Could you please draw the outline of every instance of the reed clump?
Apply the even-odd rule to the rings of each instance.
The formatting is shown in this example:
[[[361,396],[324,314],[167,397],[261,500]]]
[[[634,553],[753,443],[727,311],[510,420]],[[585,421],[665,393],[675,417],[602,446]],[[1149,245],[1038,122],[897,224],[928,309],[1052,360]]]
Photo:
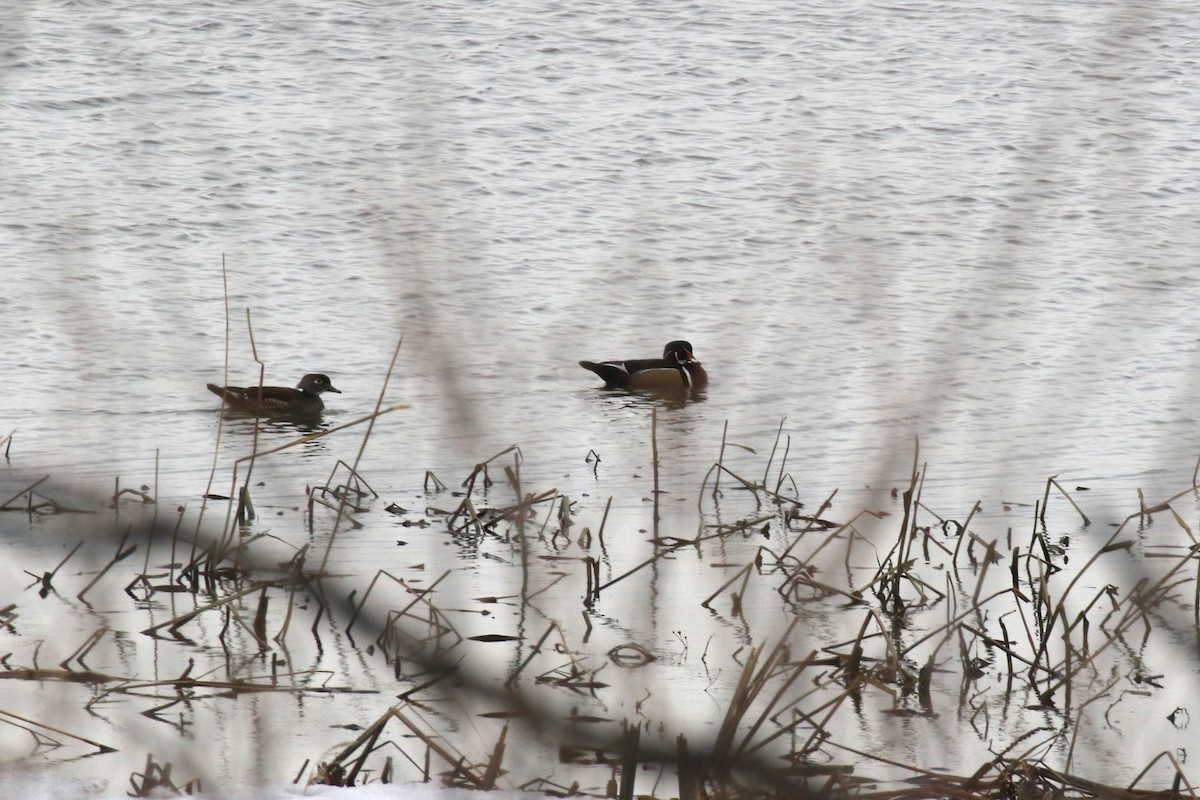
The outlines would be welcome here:
[[[26,571],[40,596],[75,591],[75,599],[122,596],[145,625],[123,632],[108,624],[44,639],[65,656],[53,668],[39,665],[39,648],[0,657],[0,681],[88,686],[85,712],[127,703],[143,717],[182,733],[203,707],[250,695],[356,698],[355,736],[342,742],[318,728],[307,735],[329,741],[323,755],[308,753],[296,780],[333,785],[436,780],[463,788],[522,787],[557,795],[704,799],[824,796],[918,797],[1163,797],[1195,794],[1180,762],[1164,753],[1124,786],[1108,786],[1079,774],[1081,737],[1093,737],[1117,709],[1152,695],[1164,677],[1141,663],[1135,652],[1177,620],[1185,597],[1189,623],[1200,619],[1197,543],[1180,505],[1196,497],[1194,486],[1161,503],[1139,503],[1102,543],[1081,554],[1062,540],[1093,525],[1073,495],[1051,476],[1023,535],[997,535],[977,502],[958,515],[939,513],[928,498],[919,447],[890,508],[837,513],[828,488],[812,499],[786,469],[793,449],[781,423],[763,467],[756,450],[722,437],[718,458],[700,483],[694,528],[662,509],[530,486],[524,452],[514,444],[471,466],[455,490],[426,470],[421,533],[454,549],[446,567],[383,565],[369,576],[347,571],[341,555],[349,536],[396,525],[398,503],[381,504],[380,477],[364,475],[357,459],[342,461],[306,497],[301,546],[255,522],[245,481],[235,477],[226,496],[207,492],[200,518],[224,502],[226,523],[215,533],[181,508],[171,520],[159,519],[157,489],[115,490],[107,536],[76,542],[64,558]],[[988,755],[966,770],[945,769],[864,744],[864,728],[912,728],[974,739]],[[130,748],[0,708],[0,723],[24,729],[38,746],[107,754]],[[1153,515],[1166,515],[1191,546],[1135,574],[1123,562]],[[112,668],[114,642],[135,632],[168,654],[152,679]],[[135,795],[198,790],[198,779],[177,786],[170,765],[151,758],[130,779]],[[27,520],[69,507],[43,499],[44,479],[25,484],[0,510],[23,511]],[[63,571],[83,547],[100,560],[88,575]],[[15,632],[23,600],[0,607],[0,627]],[[657,436],[653,436],[653,497],[662,493]],[[320,659],[329,641],[355,670]],[[1079,517],[1065,524],[1054,517],[1064,501]],[[292,663],[299,650],[315,654],[309,667]],[[669,616],[646,627],[636,617],[650,613]],[[685,679],[696,705],[672,688]],[[292,624],[298,614],[311,621],[305,633]],[[249,463],[285,449],[274,447],[255,453]],[[389,410],[381,400],[368,424]]]

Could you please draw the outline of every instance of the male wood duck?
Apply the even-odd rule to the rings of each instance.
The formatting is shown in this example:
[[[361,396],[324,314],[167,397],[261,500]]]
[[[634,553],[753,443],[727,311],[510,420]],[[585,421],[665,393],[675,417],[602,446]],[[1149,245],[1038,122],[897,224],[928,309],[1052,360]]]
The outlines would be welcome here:
[[[320,395],[324,392],[342,393],[333,386],[329,377],[323,374],[306,374],[295,388],[271,386],[257,387],[219,386],[207,383],[208,390],[223,398],[227,408],[262,416],[311,416],[319,414],[325,407]]]
[[[605,381],[606,387],[641,388],[670,388],[691,389],[705,386],[708,381],[707,373],[693,355],[691,343],[677,339],[666,345],[661,359],[616,360],[600,362],[580,361],[580,366],[595,373]]]

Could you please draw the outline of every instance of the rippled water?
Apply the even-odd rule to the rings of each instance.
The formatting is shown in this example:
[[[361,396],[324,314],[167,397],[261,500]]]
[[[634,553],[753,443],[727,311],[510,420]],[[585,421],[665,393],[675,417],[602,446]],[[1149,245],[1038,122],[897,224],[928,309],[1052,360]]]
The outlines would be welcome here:
[[[42,474],[95,489],[155,482],[165,505],[197,507],[209,475],[218,420],[204,383],[222,381],[226,332],[222,263],[228,268],[229,383],[256,381],[247,318],[269,383],[291,384],[307,371],[327,371],[344,394],[330,398],[326,422],[336,426],[372,409],[397,340],[404,337],[388,401],[412,404],[378,423],[361,468],[387,501],[420,503],[425,470],[460,481],[475,462],[519,443],[529,483],[560,488],[595,516],[611,494],[629,533],[646,528],[650,431],[645,400],[599,391],[577,360],[653,356],[669,338],[689,338],[713,379],[702,401],[660,409],[660,433],[671,525],[695,531],[694,498],[728,424],[731,441],[768,450],[781,419],[791,440],[789,469],[809,503],[841,487],[837,512],[847,517],[905,481],[918,437],[932,505],[964,515],[976,499],[997,515],[1001,501],[1033,503],[1049,473],[1092,486],[1089,512],[1100,528],[1136,509],[1139,487],[1152,503],[1188,486],[1200,445],[1193,410],[1198,81],[1189,53],[1198,23],[1189,5],[981,4],[630,3],[501,4],[47,3],[16,10],[0,36],[0,333],[3,337],[0,437],[15,429],[5,487]],[[321,440],[270,461],[261,503],[282,515],[272,534],[297,535],[304,491],[358,449],[349,435]],[[436,538],[396,558],[392,521],[377,519],[345,553],[368,574],[384,560],[456,564]],[[230,426],[217,453],[219,486],[226,486],[231,459],[248,451],[246,426]],[[39,607],[15,589],[0,604],[19,601],[34,633]],[[263,434],[271,444],[296,434],[283,428]],[[992,522],[1025,530],[1025,516]]]

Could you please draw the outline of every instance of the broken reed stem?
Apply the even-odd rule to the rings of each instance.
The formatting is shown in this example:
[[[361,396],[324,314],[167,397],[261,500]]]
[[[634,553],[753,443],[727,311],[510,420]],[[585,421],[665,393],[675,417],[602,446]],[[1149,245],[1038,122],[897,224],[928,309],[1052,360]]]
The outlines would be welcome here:
[[[996,648],[1005,654],[1009,663],[1008,671],[1011,676],[1015,671],[1011,661],[1019,661],[1032,669],[1039,669],[1037,664],[1013,650],[1008,640],[1007,628],[1001,617],[999,621],[1005,641],[999,641],[989,636],[985,632],[967,624],[958,625],[961,629],[978,637],[985,645]],[[949,620],[944,628],[955,624],[955,620]],[[963,615],[962,619],[968,615]]]
[[[1193,557],[1191,552],[1177,561],[1172,569],[1152,584],[1147,584],[1145,580],[1140,581],[1124,603],[1124,613],[1103,643],[1075,665],[1073,674],[1053,674],[1059,682],[1047,691],[1056,691],[1064,681],[1068,681],[1076,674],[1091,665],[1110,647],[1122,641],[1126,632],[1137,622],[1144,622],[1147,626],[1146,636],[1149,636],[1149,624],[1146,620],[1146,609],[1155,607],[1169,597],[1179,583],[1175,578],[1189,563]]]
[[[485,791],[494,789],[496,779],[500,773],[501,764],[506,747],[506,738],[508,730],[507,722],[502,729],[482,777],[481,789]]]
[[[748,578],[750,570],[755,566],[752,561],[739,569],[737,573],[723,584],[703,601],[701,603],[701,607],[709,608],[712,600],[714,599],[741,577],[745,576]]]
[[[725,419],[723,427],[721,445],[717,461],[718,466],[723,464],[723,459],[726,447],[728,427],[728,419]],[[719,489],[720,473],[718,470],[713,486],[712,493],[712,497],[715,503],[719,495]],[[702,502],[703,491],[698,493],[697,507],[699,508]]]
[[[84,542],[80,541],[75,546],[51,572],[43,574],[42,579],[43,586],[48,587],[57,573],[78,550],[83,546]]]
[[[84,601],[84,597],[99,580],[117,563],[130,555],[136,551],[137,545],[133,546],[127,550],[123,550],[126,541],[133,527],[127,527],[119,543],[116,554],[76,596],[80,601]]]
[[[741,531],[740,526],[692,540],[682,540],[666,545],[664,549],[627,571],[596,588],[594,596],[599,597],[599,593],[633,574],[679,549],[686,547],[694,547],[708,540],[721,538]]]
[[[291,622],[294,606],[296,605],[295,598],[298,589],[298,585],[293,585],[290,589],[286,606],[286,611],[284,620],[278,633],[271,639],[282,646]]]
[[[255,457],[258,452],[258,442],[260,427],[261,407],[255,406],[255,423],[253,427],[252,446],[245,478],[243,485],[237,493],[238,501],[236,517],[241,523],[253,519],[253,511],[249,501],[249,487],[255,461]],[[246,311],[247,330],[254,361],[260,365],[260,372],[258,384],[259,395],[261,398],[265,375],[265,363],[258,357],[251,319],[251,309],[247,306]]]
[[[902,537],[900,545],[902,550],[900,561],[904,564],[909,563],[911,551],[917,537],[917,517],[922,504],[921,499],[928,467],[922,463],[919,473],[919,477],[912,503],[912,511],[907,532]],[[899,572],[895,579],[899,581]]]
[[[1140,512],[1126,517],[1102,546],[1095,551],[1088,560],[1073,576],[1067,587],[1062,594],[1064,598],[1068,596],[1076,584],[1098,560],[1104,554],[1109,551],[1113,544],[1124,531],[1124,529],[1133,519],[1142,517]],[[1159,505],[1163,507],[1168,507],[1178,498],[1195,491],[1197,487],[1193,486],[1174,495]]]
[[[208,611],[223,607],[243,597],[254,593],[266,586],[274,585],[275,581],[266,580],[253,582],[250,586],[204,606],[143,630],[142,634],[151,635],[164,628],[177,629],[198,616]]]
[[[156,447],[155,454],[154,485],[153,501],[154,505],[150,528],[147,535],[145,557],[142,571],[143,575],[149,573],[149,561],[158,527],[159,513],[159,499],[160,449]]]
[[[880,567],[872,583],[878,580],[891,584],[890,596],[883,598],[893,612],[900,611],[903,607],[900,595],[900,584],[906,570],[907,541],[910,537],[910,532],[915,526],[916,503],[919,499],[918,487],[919,440],[915,444],[909,486],[902,494],[903,515],[897,539],[887,556],[881,562]],[[889,563],[892,564],[889,577]]]
[[[446,628],[462,638],[456,629],[442,616],[428,599],[432,595],[435,588],[447,577],[451,574],[452,570],[448,569],[426,588],[418,590],[411,587],[402,580],[398,581],[406,590],[415,595],[414,599],[400,610],[392,615],[393,620],[399,620],[406,616],[413,607],[420,603],[424,603],[430,611],[444,621]]]
[[[621,779],[618,800],[633,800],[640,744],[640,725],[625,726],[621,739]]]
[[[1040,510],[1036,517],[1041,523],[1045,524],[1045,512],[1048,505],[1048,497],[1050,489],[1056,475],[1048,476],[1045,486],[1042,500]]]
[[[23,489],[0,505],[0,510],[14,510],[8,508],[9,504],[28,493],[32,494],[34,489],[49,479],[50,475],[45,475],[27,487]]]
[[[368,424],[353,463],[349,468],[353,475],[357,475],[359,466],[374,427],[375,420],[384,413],[382,409],[383,401],[403,343],[403,334],[398,341],[381,386],[374,411],[366,417]],[[347,496],[343,494],[338,510],[318,572],[321,576],[325,574],[328,560],[340,529],[340,524],[348,501]],[[394,410],[394,406],[388,410]]]
[[[1164,759],[1168,760],[1174,769],[1175,775],[1171,792],[1171,797],[1182,797],[1181,786],[1186,786],[1187,793],[1195,797],[1196,789],[1187,781],[1186,776],[1180,764],[1173,753],[1165,751],[1155,756],[1134,779],[1126,790],[1132,792],[1137,785],[1150,771],[1159,760]],[[1092,793],[1098,796],[1103,793],[1099,790]]]
[[[969,526],[975,514],[981,510],[981,503],[977,500],[968,515],[967,519],[962,525],[962,529],[959,533],[952,557],[952,563],[957,565],[958,555],[963,541],[969,538]]]
[[[593,559],[590,555],[584,559],[585,573],[585,580],[586,586],[584,600],[585,613],[587,608],[591,607],[597,597],[596,588],[596,584],[593,578],[594,574],[592,564]]]
[[[179,534],[184,518],[184,507],[180,506],[178,511],[176,520],[172,532],[169,563],[168,580],[169,584],[175,584],[176,578],[176,570],[178,562],[177,553],[178,555]],[[202,505],[201,516],[203,512],[203,507]]]
[[[519,678],[520,674],[524,669],[540,651],[540,647],[557,627],[557,623],[551,621],[548,627],[539,639],[530,650],[529,655],[513,670],[505,681],[505,685],[509,686],[516,682]]]
[[[410,404],[398,403],[362,416],[332,428],[327,429],[300,437],[275,447],[239,458],[235,463],[239,463],[258,457],[274,454],[293,447],[311,442],[341,431],[373,420],[373,419],[391,412],[410,408]]]
[[[225,398],[222,393],[221,406],[222,413],[218,413],[218,425],[213,447],[213,456],[210,471],[202,497],[197,522],[197,533],[201,529],[220,459],[225,413]],[[231,329],[226,255],[222,252],[221,261],[225,329],[224,337],[223,376],[222,385],[229,385],[229,363]],[[182,521],[182,512],[176,524],[172,545],[171,572],[172,582],[174,577],[175,550],[178,531]],[[148,546],[144,573],[148,573],[150,552]],[[225,528],[231,527],[227,512]]]
[[[779,424],[773,444],[764,469],[764,474],[761,483],[763,487],[767,487],[767,482],[771,466],[778,447],[779,441],[782,435],[782,429],[787,417],[783,417]]]
[[[515,510],[517,531],[516,545],[519,549],[521,570],[521,598],[526,598],[528,593],[530,570],[530,544],[527,540],[525,527],[526,519],[530,512],[531,497],[524,492],[521,477],[521,460],[519,452],[514,458],[512,466],[505,465],[505,472],[518,502]]]
[[[780,700],[809,665],[809,658],[793,664],[787,663],[790,651],[787,643],[800,618],[794,618],[760,666],[758,667],[765,645],[752,649],[743,669],[712,748],[712,758],[724,768],[749,750],[751,741],[764,723],[769,719]],[[769,683],[784,669],[790,669],[788,677],[766,704],[763,710],[742,736],[739,745],[734,749],[734,739],[746,714]]]
[[[960,613],[944,624],[932,630],[899,650],[897,655],[901,658],[907,656],[910,652],[923,643],[934,637],[942,634],[949,626],[958,624],[963,620],[978,612],[979,608],[989,603],[998,597],[1011,593],[1011,588],[1005,588],[991,594],[970,608]]]
[[[1096,694],[1081,704],[1077,712],[1071,728],[1073,729],[1063,771],[1069,773],[1071,769],[1078,735],[1082,726],[1084,710],[1093,703],[1109,695],[1110,691],[1120,682],[1126,678],[1123,676],[1117,676]],[[1070,719],[1069,710],[1069,703],[1063,709],[1063,720]]]
[[[767,712],[761,715],[753,727],[755,731],[765,720],[776,722],[781,713],[797,705],[809,696],[820,691],[822,687],[815,681],[818,685],[796,697],[790,698],[788,702],[771,713],[781,700],[786,689],[790,688],[803,671],[817,661],[817,651],[812,649],[806,657],[798,662],[784,663],[783,667],[793,669],[784,685],[778,690],[769,703]],[[812,724],[815,733],[824,729],[824,724],[819,724],[812,720],[810,713],[797,711],[795,721],[789,724],[779,726],[775,731],[764,737],[752,746],[748,745],[752,736],[746,735],[738,754],[749,756],[765,747],[777,739],[793,734],[795,728],[802,724]],[[835,710],[840,704],[845,695],[833,698],[830,703]],[[820,711],[822,707],[817,707],[812,713]]]
[[[62,669],[69,670],[69,664],[72,660],[76,660],[80,665],[86,667],[83,659],[99,642],[108,631],[108,628],[101,628],[89,636],[80,647],[59,664]]]
[[[34,733],[33,727],[53,732],[58,735],[66,737],[85,743],[98,749],[100,753],[110,753],[117,752],[117,749],[98,742],[43,723],[6,710],[0,710],[0,716],[17,720],[25,725],[17,726]]]
[[[723,472],[729,475],[740,483],[747,490],[754,493],[757,503],[759,490],[766,491],[761,487],[757,486],[742,478],[720,463],[714,463],[708,471],[702,484],[702,491],[704,485],[706,485],[709,477],[716,470],[719,479],[720,472]],[[698,501],[698,508],[702,507]]]
[[[528,513],[528,505],[529,499],[524,492],[520,472],[520,463],[519,459],[514,459],[514,464],[511,466],[505,465],[505,475],[514,492],[514,496],[517,501],[515,508],[517,531],[518,538],[524,537],[526,517]],[[527,564],[523,566],[527,568]]]
[[[403,344],[404,337],[402,333],[398,340],[378,396],[374,411],[370,418],[367,429],[364,433],[359,449],[351,466],[352,471],[357,474],[359,466],[372,432],[375,421],[379,415],[397,360]]]
[[[734,753],[734,757],[739,757],[761,747],[762,743],[751,749],[750,744],[760,729],[774,713],[780,701],[811,663],[815,651],[810,652],[809,657],[797,663],[786,664],[789,652],[786,642],[795,626],[795,619],[783,633],[770,661],[770,672],[764,672],[763,677],[767,680],[773,679],[778,672],[775,668],[790,669],[787,677],[770,698],[763,709],[742,736],[742,740]],[[760,693],[765,686],[765,681],[756,693]]]
[[[679,800],[701,800],[700,788],[703,783],[703,768],[698,759],[694,759],[689,755],[686,737],[682,733],[677,736],[676,745],[676,758]]]
[[[659,506],[660,493],[659,462],[657,435],[657,407],[652,405],[652,431],[652,457],[653,479],[653,519],[654,537],[658,539],[658,527],[660,519]]]
[[[975,590],[972,596],[972,603],[977,608],[979,604],[979,596],[983,588],[985,579],[988,571],[993,561],[993,557],[996,541],[988,542],[976,584]]]
[[[543,538],[551,520],[555,518],[555,505],[553,501],[559,498],[557,490],[553,490],[553,496],[549,505],[546,515],[538,532],[538,539]],[[482,526],[480,530],[482,536]]]
[[[371,755],[388,719],[386,713],[380,720],[367,731],[368,735],[365,740],[361,740],[361,752],[347,775],[345,783],[348,787],[356,785],[358,777],[366,763],[367,758]]]
[[[785,470],[788,457],[790,453],[791,438],[790,434],[786,437],[785,448],[780,463],[778,476],[774,491],[775,495],[779,495],[785,476]],[[793,480],[793,486],[795,485]]]
[[[913,764],[909,764],[888,758],[881,754],[878,750],[869,752],[852,747],[838,741],[830,739],[826,743],[839,749],[878,763],[908,771],[920,776],[928,780],[936,780],[944,777],[938,773]],[[976,796],[961,791],[946,792],[948,797],[962,798],[967,800]],[[911,795],[901,792],[894,795],[898,800]],[[956,788],[961,779],[959,778],[954,787],[947,788]],[[923,795],[913,793],[918,797]],[[822,729],[818,729],[814,735]]]
[[[1042,502],[1041,510],[1038,518],[1040,522],[1045,523],[1045,516],[1048,505],[1048,498],[1051,485],[1058,489],[1061,494],[1065,497],[1080,515],[1085,526],[1090,526],[1090,520],[1071,496],[1057,481],[1057,475],[1048,476]]]
[[[597,538],[601,551],[605,550],[604,538],[603,537],[606,523],[612,503],[612,496],[610,495],[607,500],[600,524],[597,535]]]
[[[461,485],[466,489],[468,494],[473,493],[475,482],[478,476],[482,475],[485,487],[491,486],[492,482],[488,475],[488,467],[492,462],[509,453],[515,451],[514,461],[519,464],[524,460],[519,445],[512,444],[483,461],[477,464]]]
[[[392,707],[374,721],[354,740],[340,751],[330,762],[331,766],[341,766],[353,753],[362,748],[363,754],[356,761],[350,771],[340,783],[344,786],[352,786],[366,756],[370,754],[374,743],[378,738],[387,723],[397,712],[398,707]]]
[[[475,788],[483,788],[484,783],[483,779],[467,769],[463,763],[466,759],[460,755],[453,754],[440,744],[439,740],[427,734],[401,712],[399,706],[392,708],[390,713],[404,725],[431,750],[435,753],[454,769],[456,774],[460,775],[473,784]]]
[[[390,578],[398,584],[407,589],[407,585],[403,579],[393,575],[386,570],[378,570],[372,579],[362,599],[356,607],[346,627],[346,633],[349,634],[353,627],[357,619],[359,614],[364,607],[380,576],[386,576]],[[428,589],[430,590],[449,574],[448,570]],[[413,601],[405,610],[411,607],[417,601]]]
[[[789,556],[792,550],[797,547],[807,534],[815,530],[816,521],[820,519],[822,514],[831,507],[832,502],[838,491],[835,489],[822,503],[816,512],[812,515],[809,524],[799,531],[799,534],[778,557],[779,562]],[[849,521],[835,528],[808,558],[809,562],[817,555],[832,541],[839,538],[844,531],[851,529],[854,523],[862,516],[871,516],[877,519],[882,518],[879,513],[867,510],[859,512]]]
[[[1071,625],[1067,623],[1065,608],[1061,599],[1056,608],[1056,615],[1063,620],[1062,631],[1062,642],[1064,650],[1064,662],[1062,674],[1067,677],[1061,684],[1064,689],[1064,696],[1062,706],[1062,712],[1065,719],[1069,719],[1071,714],[1072,689],[1070,677],[1073,673],[1072,666],[1073,649],[1070,636],[1071,630]]]
[[[793,734],[802,723],[812,728],[807,738],[799,747],[792,745],[791,750],[795,760],[807,759],[816,751],[818,746],[823,745],[830,741],[833,737],[829,729],[829,723],[848,698],[860,696],[865,681],[860,677],[850,682],[848,687],[838,692],[833,699],[815,709],[810,713],[796,712],[794,720],[781,728],[770,738],[776,738],[784,733]],[[816,714],[824,712],[821,719],[816,719]]]

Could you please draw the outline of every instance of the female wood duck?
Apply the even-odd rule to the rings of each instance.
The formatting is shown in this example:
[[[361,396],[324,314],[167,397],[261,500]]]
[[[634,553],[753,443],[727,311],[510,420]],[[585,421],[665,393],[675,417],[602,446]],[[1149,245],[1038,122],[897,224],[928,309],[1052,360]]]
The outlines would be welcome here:
[[[677,339],[665,345],[662,359],[617,360],[600,362],[580,361],[580,366],[595,373],[605,381],[606,387],[641,388],[671,388],[690,389],[704,387],[708,381],[707,373],[693,355],[691,343]]]
[[[207,383],[208,390],[223,398],[227,408],[262,416],[310,416],[320,414],[325,406],[319,394],[326,392],[341,393],[325,374],[306,374],[295,388],[270,386],[258,387],[219,386]]]

